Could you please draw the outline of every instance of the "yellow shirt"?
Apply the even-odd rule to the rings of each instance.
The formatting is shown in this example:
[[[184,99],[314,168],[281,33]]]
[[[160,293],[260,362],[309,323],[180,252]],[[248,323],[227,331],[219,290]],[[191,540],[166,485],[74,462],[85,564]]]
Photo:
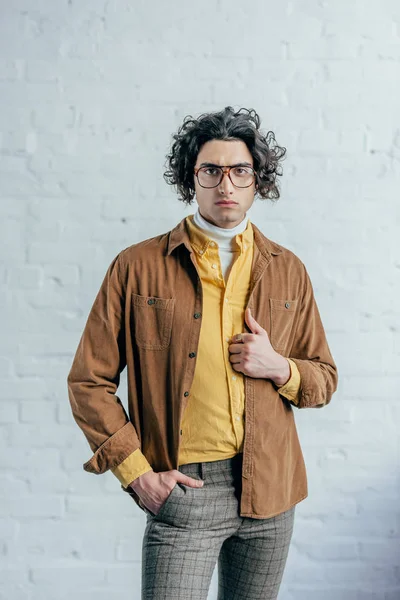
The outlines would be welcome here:
[[[237,257],[232,266],[226,282],[223,277],[219,255],[218,244],[207,236],[193,221],[193,214],[186,219],[191,244],[195,254],[203,291],[202,323],[196,361],[196,368],[189,400],[181,419],[181,440],[179,452],[179,464],[210,461],[229,458],[242,451],[244,435],[244,410],[245,406],[244,375],[234,370],[229,360],[229,346],[231,338],[234,334],[245,331],[244,316],[248,298],[253,251],[253,231],[250,221],[243,233],[237,235],[235,239],[238,251]],[[135,479],[152,468],[139,448],[112,471],[125,488]],[[295,363],[288,358],[291,369],[291,377],[285,385],[278,388],[279,393],[295,403],[300,385],[300,375]]]

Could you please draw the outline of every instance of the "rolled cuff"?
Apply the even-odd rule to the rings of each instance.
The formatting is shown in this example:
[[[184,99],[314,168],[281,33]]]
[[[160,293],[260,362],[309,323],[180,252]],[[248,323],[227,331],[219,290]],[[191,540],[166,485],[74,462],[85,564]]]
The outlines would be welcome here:
[[[321,408],[329,403],[333,394],[336,390],[337,384],[337,372],[335,364],[317,362],[316,361],[293,358],[293,360],[296,364],[300,373],[301,381],[298,406],[300,408]]]
[[[133,452],[141,446],[135,428],[129,420],[125,425],[108,438],[96,451],[93,455],[90,460],[84,463],[83,467],[85,471],[98,474],[102,474],[108,470],[116,467],[126,459]]]

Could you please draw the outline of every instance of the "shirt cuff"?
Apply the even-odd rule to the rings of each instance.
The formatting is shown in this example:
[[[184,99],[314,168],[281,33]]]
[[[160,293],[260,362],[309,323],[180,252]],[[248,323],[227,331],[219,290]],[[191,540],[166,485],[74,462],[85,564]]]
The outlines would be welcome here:
[[[133,452],[121,463],[114,468],[110,469],[124,487],[127,488],[131,482],[146,472],[147,472],[153,469],[139,448]]]
[[[288,358],[287,358],[290,367],[291,375],[288,381],[284,385],[277,388],[278,392],[289,400],[296,404],[298,403],[300,387],[301,379],[300,373],[297,366],[295,362]]]

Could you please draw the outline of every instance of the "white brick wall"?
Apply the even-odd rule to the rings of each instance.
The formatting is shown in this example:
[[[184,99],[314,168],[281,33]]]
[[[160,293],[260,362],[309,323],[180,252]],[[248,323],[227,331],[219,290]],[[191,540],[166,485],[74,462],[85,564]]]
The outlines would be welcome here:
[[[294,250],[307,265],[340,377],[340,387],[328,408],[295,412],[309,476],[309,498],[298,505],[295,530],[280,596],[282,600],[390,600],[400,599],[399,404],[400,337],[399,288],[400,82],[400,5],[396,0],[263,2],[144,2],[84,0],[0,1],[0,261],[1,302],[0,370],[2,394],[0,409],[0,600],[92,600],[140,599],[140,554],[145,518],[110,473],[97,477],[85,473],[81,465],[92,455],[70,412],[65,380],[89,309],[110,261],[122,247],[167,230],[196,207],[185,209],[162,179],[165,152],[184,116],[233,105],[257,109],[265,130],[274,129],[278,142],[288,148],[280,201],[275,205],[257,202],[250,215],[267,236]],[[216,571],[208,598],[216,598]],[[125,377],[119,390],[125,399]]]

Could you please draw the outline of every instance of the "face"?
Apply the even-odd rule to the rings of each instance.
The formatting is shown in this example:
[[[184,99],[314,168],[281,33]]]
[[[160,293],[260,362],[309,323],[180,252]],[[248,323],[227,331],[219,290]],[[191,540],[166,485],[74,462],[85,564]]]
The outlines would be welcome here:
[[[256,188],[255,180],[248,188],[240,188],[234,186],[227,174],[225,174],[220,184],[213,188],[204,188],[199,185],[197,178],[194,174],[195,192],[200,214],[209,222],[221,228],[233,228],[244,220],[247,210],[253,205]],[[244,162],[253,167],[253,158],[245,143],[241,140],[212,140],[207,142],[201,147],[196,160],[195,168],[203,167],[205,162],[220,166],[229,166]]]

